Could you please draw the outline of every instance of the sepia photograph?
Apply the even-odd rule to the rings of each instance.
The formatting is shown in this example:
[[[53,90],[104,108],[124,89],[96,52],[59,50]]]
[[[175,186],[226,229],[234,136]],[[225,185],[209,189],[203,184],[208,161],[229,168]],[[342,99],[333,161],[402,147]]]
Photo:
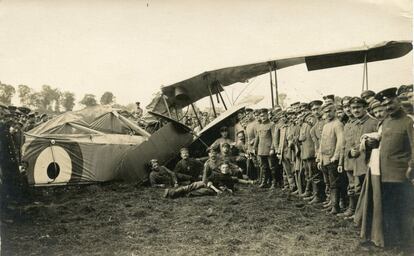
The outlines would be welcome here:
[[[0,0],[0,256],[97,255],[145,256],[150,255],[220,255],[357,256],[362,255],[397,256],[414,255],[414,179],[413,0],[217,0]]]

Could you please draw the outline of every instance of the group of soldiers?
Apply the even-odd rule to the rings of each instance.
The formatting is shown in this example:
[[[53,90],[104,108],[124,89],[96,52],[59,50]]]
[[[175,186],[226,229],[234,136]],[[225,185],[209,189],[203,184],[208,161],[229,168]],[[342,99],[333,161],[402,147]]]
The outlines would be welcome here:
[[[192,159],[188,149],[182,149],[180,162],[173,171],[159,165],[155,159],[151,162],[152,170],[150,177],[151,185],[156,186],[162,184],[175,186],[165,190],[165,197],[175,198],[180,196],[218,194],[232,192],[236,183],[251,184],[256,183],[261,188],[280,189],[301,198],[308,204],[323,209],[327,214],[354,221],[361,227],[361,236],[368,246],[402,246],[412,244],[414,225],[414,211],[413,196],[414,174],[411,169],[414,165],[413,85],[404,85],[398,88],[389,88],[377,93],[369,90],[365,91],[359,96],[345,96],[339,100],[332,95],[323,96],[323,100],[315,100],[308,103],[298,102],[283,110],[279,107],[258,110],[246,109],[238,115],[239,121],[232,129],[225,127],[220,128],[220,137],[208,148],[209,158],[202,164],[203,159]],[[183,186],[178,186],[182,182],[188,182]],[[235,133],[232,139],[229,133]]]
[[[37,112],[32,112],[29,108],[25,107],[7,106],[0,103],[0,179],[2,198],[5,196],[13,196],[20,190],[16,187],[22,185],[21,177],[19,175],[19,167],[21,164],[21,149],[24,142],[24,133],[47,121],[50,117],[48,115]]]

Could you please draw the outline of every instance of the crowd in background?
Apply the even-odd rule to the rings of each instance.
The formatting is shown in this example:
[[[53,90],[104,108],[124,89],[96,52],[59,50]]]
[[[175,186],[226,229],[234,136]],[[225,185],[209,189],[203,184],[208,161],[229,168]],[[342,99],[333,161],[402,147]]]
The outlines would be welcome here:
[[[208,147],[208,157],[196,159],[192,158],[190,149],[184,147],[180,152],[181,159],[172,171],[158,163],[157,159],[152,159],[149,180],[152,186],[158,187],[173,186],[165,191],[165,197],[197,196],[233,193],[237,183],[246,184],[255,184],[262,189],[279,190],[300,197],[310,205],[321,208],[328,214],[353,221],[361,227],[361,236],[366,245],[383,247],[413,245],[414,217],[413,191],[414,175],[411,170],[414,166],[413,109],[413,85],[404,85],[397,88],[389,88],[377,93],[368,90],[357,96],[347,96],[340,98],[330,95],[308,102],[295,102],[285,109],[278,106],[271,109],[244,109],[237,114],[238,119],[234,126],[220,128],[217,140]],[[24,142],[24,133],[45,122],[50,118],[48,115],[32,111],[28,108],[0,105],[0,163],[0,182],[11,183],[5,179],[15,179],[21,160],[21,147]],[[184,116],[182,122],[194,130],[200,129],[200,121],[204,128],[212,119],[207,112],[201,112],[196,116]],[[135,119],[141,119],[143,112],[137,101],[137,110],[131,115]]]
[[[149,180],[153,186],[175,186],[165,190],[165,197],[174,198],[182,196],[199,196],[232,192],[236,183],[250,184],[255,182],[261,188],[275,190],[280,189],[292,195],[298,196],[310,205],[323,209],[327,214],[355,222],[361,229],[362,246],[403,247],[413,245],[414,217],[414,174],[411,170],[414,166],[413,85],[404,85],[397,88],[389,88],[378,93],[368,90],[357,96],[346,96],[339,99],[333,95],[325,95],[323,99],[309,102],[296,102],[286,109],[282,109],[278,106],[272,109],[246,109],[238,114],[238,121],[234,127],[221,127],[219,137],[208,149],[208,159],[192,159],[190,150],[185,148],[181,150],[181,160],[173,171],[159,165],[156,159],[151,162],[152,170]]]

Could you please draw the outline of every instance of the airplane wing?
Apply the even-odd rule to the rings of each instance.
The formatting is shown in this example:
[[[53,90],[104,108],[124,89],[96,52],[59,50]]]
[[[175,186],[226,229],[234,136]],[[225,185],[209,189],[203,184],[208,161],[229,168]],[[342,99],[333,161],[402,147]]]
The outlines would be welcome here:
[[[168,86],[162,87],[162,93],[168,97],[167,101],[170,106],[174,106],[178,108],[184,107],[205,97],[210,95],[210,93],[215,94],[223,90],[221,86],[227,86],[239,82],[244,82],[253,77],[259,76],[269,72],[269,64],[272,70],[281,69],[299,64],[306,63],[307,67],[309,71],[363,63],[366,55],[367,62],[372,62],[396,58],[404,56],[412,50],[412,41],[389,41],[383,43],[336,51],[328,53],[313,54],[297,57],[278,59],[251,64],[224,68],[205,72],[193,77]]]

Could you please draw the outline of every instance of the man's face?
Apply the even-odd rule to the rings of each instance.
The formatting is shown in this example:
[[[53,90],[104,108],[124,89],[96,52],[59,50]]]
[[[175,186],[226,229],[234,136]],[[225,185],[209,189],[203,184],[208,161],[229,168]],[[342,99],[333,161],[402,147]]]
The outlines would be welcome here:
[[[313,118],[309,116],[310,117],[308,117],[305,119],[306,123],[310,124],[312,127],[315,123]]]
[[[241,132],[237,134],[237,136],[238,140],[242,141],[245,140],[245,136],[244,133]]]
[[[217,155],[217,153],[216,152],[211,150],[208,154],[210,159],[215,160]]]
[[[351,112],[354,117],[359,118],[363,117],[366,113],[366,109],[363,105],[358,103],[359,104],[351,104]]]
[[[181,153],[181,158],[184,159],[188,159],[189,158],[189,154],[188,150],[182,150]]]
[[[312,111],[312,115],[317,118],[319,118],[321,116],[320,111],[320,106],[312,106],[311,111]]]
[[[344,101],[343,104],[343,110],[345,114],[349,117],[352,117],[351,107],[350,106],[349,101]]]
[[[374,116],[379,120],[381,120],[385,119],[386,115],[387,111],[386,113],[386,108],[383,106],[378,106],[380,107],[376,107],[373,111]]]
[[[229,174],[230,172],[230,168],[228,164],[222,164],[220,167],[220,169],[221,173],[225,174]]]
[[[222,138],[227,138],[228,136],[228,131],[221,131],[221,133],[220,133]]]
[[[264,113],[261,113],[260,116],[260,120],[263,122],[267,121],[269,119],[268,114]]]
[[[230,147],[228,146],[223,146],[222,149],[223,153],[226,154],[230,152]]]
[[[398,99],[399,98],[394,98],[390,100],[389,100],[387,104],[386,102],[386,111],[389,113],[387,114],[392,114],[399,110],[400,108],[400,103]]]
[[[241,112],[237,114],[238,120],[242,120],[244,116],[244,113]]]
[[[153,160],[152,159],[151,164],[152,169],[157,170],[158,170],[159,166],[159,164],[157,160]]]
[[[330,108],[324,111],[324,118],[328,120],[333,120],[335,118],[336,114],[335,108],[333,107]]]
[[[340,109],[336,111],[336,115],[339,120],[343,120],[345,114],[343,110],[341,109]]]

